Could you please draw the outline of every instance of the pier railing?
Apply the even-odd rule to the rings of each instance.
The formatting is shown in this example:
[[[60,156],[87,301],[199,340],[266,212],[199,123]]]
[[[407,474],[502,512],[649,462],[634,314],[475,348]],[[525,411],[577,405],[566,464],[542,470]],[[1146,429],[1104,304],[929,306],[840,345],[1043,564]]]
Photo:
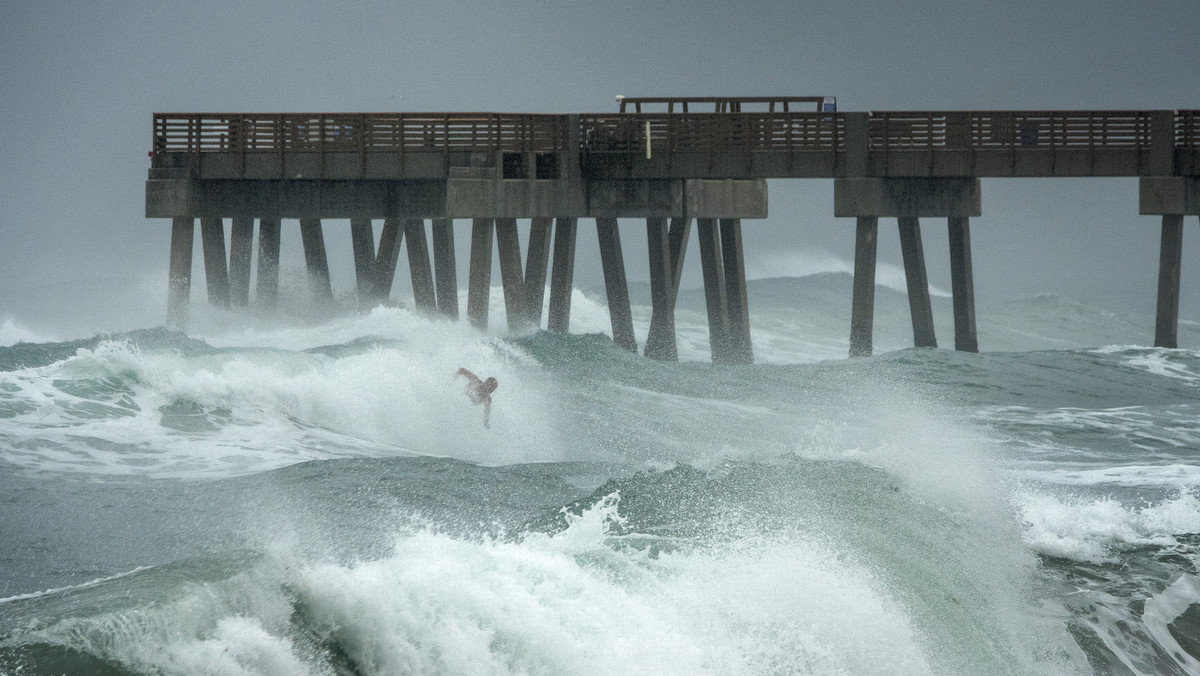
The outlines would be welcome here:
[[[847,157],[858,148],[869,152],[867,175],[891,176],[950,175],[1001,176],[1106,175],[1155,175],[1170,166],[1190,176],[1200,170],[1200,111],[889,111],[866,113],[866,128],[848,129],[850,117],[861,113],[777,110],[762,112],[666,112],[564,115],[500,113],[227,114],[207,113],[155,114],[154,122],[155,167],[190,166],[195,176],[217,178],[269,178],[273,177],[356,178],[432,177],[448,175],[451,167],[475,162],[471,153],[555,154],[579,151],[591,157],[588,168],[596,176],[698,171],[702,177],[843,176]],[[638,169],[635,161],[654,162]]]
[[[155,152],[385,152],[467,150],[490,150],[512,152],[556,152],[564,149],[568,140],[564,115],[481,113],[329,114],[176,114],[154,115]]]
[[[1147,111],[988,111],[953,112],[936,111],[872,112],[869,123],[872,150],[898,150],[1000,148],[1148,148],[1151,144],[1151,113]]]
[[[681,151],[715,152],[728,151],[763,151],[844,150],[844,115],[836,113],[798,112],[767,112],[763,113],[665,113],[593,114],[580,116],[580,145],[583,150],[595,152],[614,151],[644,153],[648,141],[652,151],[664,152]]]

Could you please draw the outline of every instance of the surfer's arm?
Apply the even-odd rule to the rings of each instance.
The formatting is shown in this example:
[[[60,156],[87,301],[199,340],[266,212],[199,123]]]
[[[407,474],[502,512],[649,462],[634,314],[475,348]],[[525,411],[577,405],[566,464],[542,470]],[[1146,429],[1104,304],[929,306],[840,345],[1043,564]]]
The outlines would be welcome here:
[[[468,370],[464,368],[460,367],[456,373],[456,375],[462,375],[466,377],[470,382],[475,383],[479,383],[482,381],[475,374]]]

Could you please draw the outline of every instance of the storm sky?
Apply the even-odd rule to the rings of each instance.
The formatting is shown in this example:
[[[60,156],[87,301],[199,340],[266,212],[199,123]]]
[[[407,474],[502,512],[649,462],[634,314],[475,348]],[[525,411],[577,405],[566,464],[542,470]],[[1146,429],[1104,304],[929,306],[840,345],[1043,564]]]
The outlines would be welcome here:
[[[1200,109],[1200,2],[1019,1],[989,2],[565,2],[63,2],[0,1],[0,317],[62,338],[161,324],[164,314],[170,221],[144,218],[144,191],[153,112],[397,112],[408,111],[615,112],[614,96],[836,95],[840,110],[971,109]],[[1119,311],[1154,312],[1160,220],[1137,214],[1137,180],[1123,179],[983,179],[983,216],[972,221],[976,294],[981,304],[1052,292]],[[770,218],[744,222],[747,263],[751,278],[847,269],[853,257],[854,221],[832,217],[832,180],[770,181]],[[1182,301],[1184,318],[1200,316],[1200,235],[1191,217],[1186,222]],[[949,289],[945,222],[926,218],[922,229],[932,286]],[[348,229],[327,223],[326,234],[335,294],[353,284]],[[644,224],[631,220],[621,224],[630,281],[646,280]],[[588,288],[601,285],[594,229],[582,221],[576,285]],[[881,220],[880,282],[898,274],[900,256],[894,221]],[[299,230],[285,221],[284,265],[299,258]],[[683,285],[699,286],[697,255],[690,257]],[[192,299],[203,300],[203,280],[197,265]],[[458,234],[460,261],[468,242],[463,221]]]

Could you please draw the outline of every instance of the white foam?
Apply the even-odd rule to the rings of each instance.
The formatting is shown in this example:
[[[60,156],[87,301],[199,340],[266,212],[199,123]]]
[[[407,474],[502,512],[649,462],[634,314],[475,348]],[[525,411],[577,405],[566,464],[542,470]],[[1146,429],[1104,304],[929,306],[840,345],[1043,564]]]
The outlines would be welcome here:
[[[1196,659],[1180,646],[1167,626],[1193,605],[1200,604],[1200,577],[1183,572],[1162,591],[1146,599],[1142,618],[1147,630],[1154,639],[1175,662],[1188,673],[1200,673],[1200,660]]]
[[[339,357],[285,350],[233,350],[190,356],[167,353],[146,354],[121,341],[106,342],[55,365],[0,374],[0,381],[32,409],[0,422],[0,458],[25,468],[168,476],[225,476],[254,472],[315,458],[406,453],[446,455],[489,464],[557,460],[562,452],[552,391],[535,363],[511,345],[455,324],[424,319],[404,310],[382,309],[357,320],[349,334],[362,335],[365,323],[396,342]],[[461,394],[465,383],[454,375],[460,365],[500,381],[488,430],[482,429],[482,411]],[[346,328],[336,324],[311,330],[289,329],[251,335],[246,341],[285,342],[295,346],[341,337]],[[164,427],[162,409],[182,401],[211,419],[213,428],[193,433]],[[98,380],[101,391],[119,381],[129,392],[98,397],[65,392],[60,382],[80,384]]]
[[[152,568],[148,566],[140,566],[131,570],[113,575],[95,579],[75,585],[44,590],[0,599],[0,604],[9,603],[37,598],[60,593],[66,591],[76,591],[98,586],[102,584],[133,575]]]
[[[1185,488],[1200,487],[1200,466],[1189,464],[1172,463],[1163,465],[1136,464],[1087,468],[1062,467],[1059,461],[1044,469],[1026,469],[1021,472],[1021,477],[1035,480],[1040,482],[1072,486],[1098,486],[1111,485],[1115,486]]]
[[[1025,531],[1025,540],[1032,549],[1043,554],[1097,563],[1113,561],[1117,549],[1126,546],[1150,545],[1171,546],[1176,544],[1175,535],[1200,533],[1200,501],[1194,491],[1185,491],[1156,504],[1129,506],[1109,497],[1091,498],[1068,496],[1058,497],[1041,493],[1028,492],[1017,496]]]
[[[1096,354],[1124,356],[1123,365],[1155,374],[1194,383],[1200,382],[1200,374],[1194,370],[1197,360],[1200,360],[1200,351],[1188,349],[1154,348],[1135,345],[1110,345],[1092,350]]]
[[[980,421],[1009,427],[1032,428],[1033,434],[1022,434],[1022,442],[1027,448],[1041,452],[1069,452],[1072,458],[1057,457],[1054,464],[1057,470],[1064,470],[1067,477],[1074,468],[1071,461],[1098,459],[1109,466],[1115,462],[1111,457],[1105,458],[1091,447],[1072,447],[1056,439],[1065,431],[1078,431],[1105,438],[1111,447],[1123,442],[1136,451],[1141,465],[1159,460],[1164,466],[1178,461],[1178,450],[1187,451],[1200,447],[1200,421],[1192,404],[1183,403],[1167,406],[1128,406],[1090,409],[1073,407],[1046,409],[1007,406],[980,408],[973,417]],[[1111,468],[1114,473],[1121,473],[1118,466]]]
[[[569,516],[567,529],[554,535],[530,534],[520,541],[452,538],[426,529],[399,537],[389,557],[350,564],[285,562],[286,554],[224,581],[186,585],[169,600],[21,629],[10,638],[21,644],[37,642],[70,647],[141,671],[168,674],[291,674],[330,673],[322,647],[297,640],[292,623],[299,598],[305,624],[321,638],[334,641],[362,673],[449,674],[751,674],[767,672],[853,674],[925,674],[933,671],[921,645],[926,642],[901,606],[870,571],[830,545],[813,540],[768,541],[750,537],[711,549],[657,554],[623,545],[615,495],[576,516]]]
[[[567,530],[554,536],[530,535],[520,542],[466,541],[426,532],[400,538],[390,558],[347,566],[331,564],[304,569],[296,587],[322,630],[336,636],[353,659],[369,673],[528,673],[731,674],[770,671],[830,673],[930,673],[914,628],[904,612],[871,574],[826,546],[811,542],[738,542],[714,551],[649,554],[621,546],[610,528],[617,522],[616,501],[610,498],[572,520]]]

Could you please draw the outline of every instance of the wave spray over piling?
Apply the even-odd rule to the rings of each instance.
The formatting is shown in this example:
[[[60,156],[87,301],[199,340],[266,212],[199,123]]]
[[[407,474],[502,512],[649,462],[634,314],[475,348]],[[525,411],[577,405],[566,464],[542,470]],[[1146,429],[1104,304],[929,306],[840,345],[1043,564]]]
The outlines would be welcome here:
[[[1200,469],[1200,352],[1142,347],[1102,310],[1051,296],[981,310],[980,333],[998,353],[904,348],[905,297],[879,289],[876,357],[844,360],[847,275],[831,273],[807,278],[759,280],[750,286],[755,366],[710,365],[701,293],[683,292],[676,317],[680,363],[650,361],[612,345],[602,302],[576,290],[570,336],[538,331],[504,338],[393,307],[302,326],[194,329],[191,336],[156,328],[71,342],[42,341],[10,321],[0,363],[0,674],[213,674],[1185,674],[1200,671]],[[499,380],[487,431],[454,372],[463,367]],[[634,302],[634,331],[646,335],[650,307]],[[938,298],[933,312],[944,320],[949,300]]]

